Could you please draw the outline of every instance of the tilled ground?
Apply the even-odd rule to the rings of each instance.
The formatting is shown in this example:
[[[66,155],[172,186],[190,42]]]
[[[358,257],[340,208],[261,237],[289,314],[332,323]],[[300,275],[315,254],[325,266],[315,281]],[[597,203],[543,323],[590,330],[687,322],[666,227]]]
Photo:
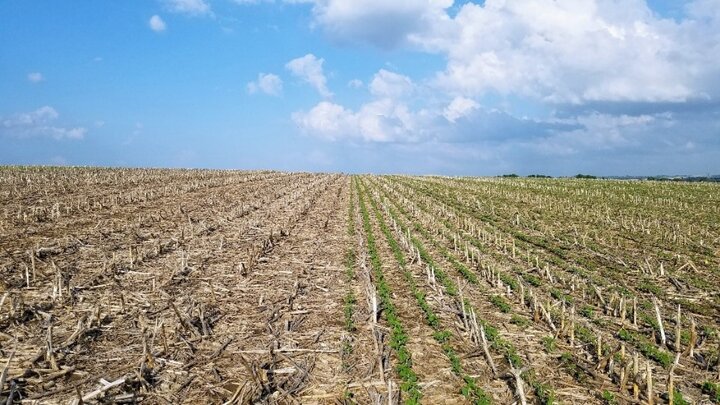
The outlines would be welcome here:
[[[617,330],[630,321],[592,302],[596,295],[577,292],[546,273],[532,268],[543,279],[526,277],[523,256],[492,244],[472,258],[458,243],[469,236],[457,230],[461,223],[452,211],[443,194],[421,199],[411,188],[368,176],[270,172],[0,167],[0,404],[27,403],[211,403],[394,404],[418,399],[426,404],[493,403],[643,403],[649,394],[654,400],[666,399],[671,383],[689,397],[707,401],[719,375],[720,351],[713,329],[702,328],[699,336],[676,334],[698,351],[678,357],[678,365],[665,370],[656,359],[639,357],[649,372],[638,371],[638,348],[648,351],[656,346],[619,342]],[[566,304],[557,300],[562,287],[579,308],[566,317]],[[515,288],[500,279],[500,271],[518,279]],[[477,320],[493,335],[481,339]],[[447,279],[440,283],[431,271],[444,271]],[[592,340],[578,333],[598,329]],[[706,326],[717,321],[695,314]],[[478,319],[465,312],[471,306]]]
[[[397,262],[390,249],[386,240],[382,235],[376,218],[372,220],[374,232],[378,237],[383,266],[383,273],[393,293],[393,300],[398,309],[400,320],[406,328],[408,336],[408,348],[413,355],[413,367],[423,385],[423,399],[429,403],[439,404],[446,403],[462,403],[462,398],[459,393],[461,384],[458,377],[453,375],[440,346],[432,337],[433,331],[430,327],[426,325],[405,281]]]
[[[342,290],[334,287],[342,272],[343,249],[352,241],[343,238],[348,177],[300,174],[190,171],[181,176],[172,171],[130,172],[133,185],[109,171],[96,174],[96,181],[82,181],[88,188],[80,191],[77,177],[90,175],[79,169],[69,169],[64,178],[39,171],[2,173],[13,178],[3,183],[0,264],[2,274],[0,316],[0,357],[3,371],[2,400],[56,403],[104,401],[157,403],[286,402],[306,395],[324,400],[342,397],[347,381],[339,379],[342,324]],[[49,176],[67,184],[42,184]],[[118,181],[114,190],[107,182]]]

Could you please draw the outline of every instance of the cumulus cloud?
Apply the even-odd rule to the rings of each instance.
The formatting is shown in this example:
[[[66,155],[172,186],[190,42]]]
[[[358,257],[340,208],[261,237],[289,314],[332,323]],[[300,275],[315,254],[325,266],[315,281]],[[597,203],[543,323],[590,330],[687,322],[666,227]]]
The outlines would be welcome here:
[[[166,30],[166,25],[165,23],[160,16],[156,15],[153,15],[149,20],[148,24],[151,30],[155,31],[156,32],[161,32]]]
[[[575,129],[550,132],[543,137],[516,139],[505,143],[513,152],[512,156],[517,166],[525,166],[525,171],[563,174],[586,172],[608,175],[696,174],[716,173],[717,167],[715,163],[720,156],[720,126],[717,122],[720,113],[692,118],[686,113],[665,113],[658,113],[635,115],[592,113],[585,114],[569,119],[577,124]]]
[[[331,40],[368,43],[383,48],[406,46],[442,55],[447,58],[447,67],[437,74],[435,83],[440,89],[457,95],[480,96],[491,92],[503,95],[517,95],[551,103],[580,103],[600,101],[627,102],[681,102],[720,95],[720,65],[714,62],[720,59],[720,3],[716,0],[697,0],[686,3],[686,19],[679,21],[662,18],[650,9],[645,0],[618,1],[614,0],[488,0],[484,2],[467,2],[450,12],[453,0],[369,0],[361,2],[349,0],[313,0],[314,26],[321,28]]]
[[[416,86],[408,77],[382,69],[374,75],[369,87],[369,92],[372,98],[355,109],[348,108],[338,103],[320,102],[308,111],[298,111],[291,116],[303,133],[329,140],[358,140],[371,143],[378,142],[412,143],[433,141],[466,142],[473,138],[483,138],[487,139],[516,136],[534,130],[538,133],[546,133],[554,128],[575,128],[576,124],[559,123],[546,125],[536,121],[519,119],[500,111],[483,109],[477,101],[459,95],[446,103],[435,103],[424,105],[408,95],[416,91]]]
[[[354,134],[353,126],[355,118],[353,112],[345,109],[343,106],[329,102],[325,101],[319,103],[307,112],[296,112],[291,116],[300,129],[307,133],[331,140]]]
[[[87,131],[84,127],[69,128],[51,125],[58,119],[59,115],[55,109],[49,106],[44,106],[36,110],[29,112],[16,114],[6,118],[0,117],[0,134],[13,137],[24,138],[38,136],[48,136],[58,140],[63,139],[72,139],[76,140],[83,139]]]
[[[420,125],[423,113],[421,112],[414,112],[406,105],[391,99],[380,99],[364,104],[355,115],[357,122],[357,129],[363,140],[380,142],[391,141],[396,141],[411,142],[425,136],[424,130]]]
[[[626,115],[612,115],[597,113],[585,114],[566,121],[577,124],[575,129],[566,131],[557,131],[551,135],[535,141],[534,146],[539,152],[549,155],[569,155],[581,153],[588,150],[600,152],[634,148],[644,148],[649,150],[662,141],[658,139],[652,139],[652,134],[676,125],[671,113],[664,113],[649,115],[645,114],[636,116]]]
[[[415,142],[427,135],[427,126],[422,124],[431,120],[431,114],[426,110],[412,111],[403,100],[408,95],[414,90],[414,84],[409,77],[382,69],[374,75],[368,86],[373,100],[362,104],[357,110],[348,109],[341,105],[325,101],[319,103],[307,112],[301,111],[294,113],[292,117],[296,124],[304,133],[331,140],[348,139],[356,139],[369,142]],[[350,81],[349,86],[359,88],[364,84],[358,79]]]
[[[409,77],[382,69],[374,75],[369,87],[371,94],[377,97],[386,97],[397,98],[408,95],[412,92],[414,85],[412,81]]]
[[[716,0],[695,0],[686,4],[687,13],[694,18],[704,20],[702,19],[720,21],[720,1]]]
[[[260,92],[270,95],[277,96],[282,93],[283,84],[282,79],[278,76],[274,74],[259,73],[256,81],[249,82],[247,86],[248,91],[250,94],[254,94]]]
[[[359,140],[367,142],[416,142],[429,136],[429,123],[435,118],[428,110],[413,111],[405,104],[389,98],[382,98],[362,104],[356,111],[346,108],[341,105],[325,101],[319,103],[307,112],[299,111],[292,114],[293,120],[303,133],[329,140]]]
[[[312,54],[309,54],[292,60],[286,64],[286,67],[293,75],[302,79],[311,85],[324,97],[331,97],[332,93],[327,89],[327,80],[323,70],[324,59],[318,58]]]
[[[205,0],[164,0],[165,7],[168,11],[193,16],[211,15],[212,13],[210,6]]]
[[[432,54],[445,62],[443,67],[423,77],[407,76],[384,68],[364,83],[356,79],[347,83],[350,88],[368,88],[367,100],[351,107],[341,101],[324,101],[291,115],[301,132],[325,139],[363,141],[364,147],[390,142],[395,151],[426,150],[430,154],[442,145],[447,150],[468,152],[458,159],[485,158],[500,170],[560,171],[583,167],[603,173],[604,162],[612,160],[618,170],[629,167],[620,160],[629,159],[655,169],[668,165],[698,167],[720,156],[720,54],[720,0],[690,0],[684,3],[684,13],[670,20],[652,9],[646,0],[495,0],[456,2],[449,0],[400,0],[396,1],[306,0],[312,4],[312,26],[334,41],[346,44],[366,44],[385,49],[407,49]],[[303,63],[293,68],[288,69],[323,92],[328,90],[321,64],[315,63],[318,80],[310,80]],[[306,56],[309,62],[317,62],[318,58]],[[697,158],[690,165],[688,156]]]
[[[443,116],[449,121],[454,123],[458,119],[467,115],[477,108],[479,108],[479,104],[475,101],[471,99],[460,96],[453,99],[448,106],[444,109]]]
[[[44,76],[39,72],[32,72],[27,75],[27,79],[32,83],[38,83],[44,81]]]
[[[610,114],[590,112],[563,118],[552,116],[537,118],[518,117],[502,110],[484,108],[475,100],[458,96],[445,105],[438,104],[414,110],[398,99],[383,97],[366,102],[356,109],[351,109],[336,103],[322,102],[307,111],[298,111],[291,116],[303,133],[328,140],[355,140],[370,143],[392,142],[398,144],[409,144],[435,142],[445,144],[453,143],[464,144],[467,148],[483,147],[488,152],[517,148],[526,152],[536,161],[560,156],[577,158],[579,163],[582,156],[598,160],[603,156],[632,151],[652,153],[667,153],[675,148],[689,150],[701,145],[720,145],[720,139],[713,140],[720,132],[720,125],[709,119],[698,125],[689,125],[694,119],[669,112],[637,114]]]
[[[314,21],[315,25],[320,27],[331,39],[343,42],[353,42],[368,43],[386,49],[393,48],[406,43],[409,36],[414,33],[425,30],[425,27],[439,19],[445,18],[445,10],[453,4],[453,0],[367,0],[363,1],[345,0],[315,0],[313,8]]]
[[[437,75],[437,84],[446,90],[466,95],[480,95],[491,91],[503,94],[519,95],[554,103],[581,103],[593,101],[635,102],[682,102],[695,98],[707,97],[702,82],[710,76],[716,76],[720,71],[711,61],[720,56],[719,47],[698,46],[698,41],[705,42],[705,38],[720,29],[720,25],[711,19],[676,22],[657,17],[643,0],[620,2],[608,0],[559,1],[545,0],[521,0],[513,1],[487,0],[484,5],[470,3],[464,4],[455,17],[437,21],[433,28],[413,37],[413,42],[423,49],[448,55],[447,69]]]

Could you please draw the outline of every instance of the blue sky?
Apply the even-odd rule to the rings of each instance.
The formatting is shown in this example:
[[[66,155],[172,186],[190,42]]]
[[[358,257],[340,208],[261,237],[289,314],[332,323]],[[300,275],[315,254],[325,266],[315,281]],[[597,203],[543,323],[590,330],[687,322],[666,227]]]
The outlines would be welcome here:
[[[604,175],[695,174],[720,173],[720,0],[529,0],[469,2],[446,0],[226,0],[60,1],[0,0],[0,164],[39,164],[224,168],[469,175],[493,175],[503,173],[570,175],[580,172]]]

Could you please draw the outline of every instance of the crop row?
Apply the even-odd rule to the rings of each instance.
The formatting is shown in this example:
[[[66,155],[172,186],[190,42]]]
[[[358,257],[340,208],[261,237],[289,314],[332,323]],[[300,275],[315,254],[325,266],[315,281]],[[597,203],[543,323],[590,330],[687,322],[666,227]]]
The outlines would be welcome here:
[[[461,389],[461,394],[474,404],[482,405],[491,403],[491,399],[477,384],[474,378],[467,374],[463,369],[459,355],[451,343],[453,336],[451,331],[442,327],[440,319],[427,300],[427,292],[418,285],[412,272],[408,270],[408,261],[400,245],[385,221],[376,201],[370,197],[370,202],[375,216],[408,286],[418,306],[423,312],[427,325],[433,329],[433,338],[440,345],[450,364],[452,372],[463,380],[464,385]],[[364,186],[362,191],[366,193]]]
[[[509,341],[501,336],[497,327],[493,325],[487,320],[477,316],[480,312],[470,300],[464,297],[460,288],[435,260],[433,256],[419,238],[411,236],[409,238],[421,261],[427,264],[433,273],[433,277],[441,284],[446,293],[456,301],[463,321],[466,325],[474,320],[479,324],[478,331],[473,331],[472,325],[467,325],[471,335],[476,335],[477,343],[481,345],[486,338],[492,349],[499,353],[507,360],[510,371],[518,373],[518,378],[522,378],[532,386],[541,403],[554,403],[555,395],[552,388],[546,383],[540,382],[533,371],[524,362],[515,346]],[[424,236],[429,236],[422,227],[414,223],[410,226],[406,225],[399,216],[407,214],[398,204],[393,207],[385,205],[386,212],[396,225],[405,233],[417,233]],[[451,259],[452,266],[460,275],[474,286],[478,286],[478,279],[470,269],[444,252],[443,259]],[[495,368],[490,356],[487,356],[492,368]],[[437,248],[436,244],[431,243],[432,247]],[[516,387],[522,383],[516,381]],[[520,370],[525,370],[520,377]]]
[[[469,251],[465,247],[465,259],[472,263],[479,262],[482,256],[482,267],[492,266],[492,272],[497,275],[497,284],[503,283],[508,289],[508,293],[512,290],[514,294],[518,294],[518,287],[522,288],[523,280],[536,287],[544,285],[544,278],[549,275],[549,271],[541,278],[520,270],[519,261],[515,260],[516,248],[514,243],[512,249],[512,260],[508,248],[493,252],[488,250],[489,245],[498,245],[493,243],[492,238],[476,238],[477,232],[463,232],[455,227],[453,223],[463,223],[456,217],[456,221],[445,219],[440,220],[440,228],[435,227],[435,232],[448,241],[455,254],[462,254],[463,248],[457,249],[458,242],[467,241],[476,248]],[[637,348],[640,352],[664,366],[670,366],[672,359],[668,353],[657,348],[653,341],[627,329],[620,329],[619,337]],[[544,286],[543,292],[559,302],[555,306],[564,308],[561,313],[551,310],[552,305],[548,304],[547,309],[540,307],[542,311],[551,316],[551,322],[563,322],[565,303],[570,304],[573,300],[573,292],[566,289],[568,285],[564,283],[557,283],[556,287]],[[587,325],[585,326],[579,323],[573,332],[588,345],[597,345],[597,332]],[[415,204],[405,199],[406,204],[411,204],[411,211],[416,214],[428,209],[415,199]],[[508,309],[500,296],[493,296],[493,300],[499,310]],[[601,328],[607,328],[607,323],[601,319],[588,319]],[[614,350],[605,343],[599,352],[603,355]],[[399,190],[397,183],[390,187],[385,187],[386,191],[390,192]],[[439,198],[433,201],[435,207],[441,206],[445,203]],[[441,245],[438,249],[447,256],[450,251]],[[514,274],[510,275],[504,269],[508,262]],[[444,218],[437,209],[432,218]],[[618,299],[614,304],[615,315],[618,316]],[[652,321],[652,317],[641,313],[645,320]],[[405,189],[403,195],[412,195],[412,191]],[[586,311],[586,305],[581,312],[588,316],[591,311]],[[547,281],[559,281],[550,275]],[[458,260],[449,259],[457,266]],[[447,228],[443,233],[437,229]],[[543,274],[542,269],[537,269],[539,274]],[[684,345],[690,343],[683,340]],[[522,278],[516,278],[519,274]]]

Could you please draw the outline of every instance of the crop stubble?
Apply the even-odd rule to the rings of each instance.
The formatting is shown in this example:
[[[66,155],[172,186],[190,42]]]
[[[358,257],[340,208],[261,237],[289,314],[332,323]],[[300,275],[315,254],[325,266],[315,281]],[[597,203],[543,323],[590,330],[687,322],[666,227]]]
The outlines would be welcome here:
[[[680,198],[665,198],[642,186],[549,180],[497,180],[359,176],[270,172],[65,168],[1,168],[0,181],[0,370],[3,374],[0,401],[74,402],[215,403],[383,403],[418,399],[423,403],[506,403],[522,400],[539,403],[632,403],[635,388],[640,402],[668,402],[668,382],[685,400],[711,401],[719,376],[717,269],[718,259],[717,210],[707,206],[717,199],[717,189],[676,185]],[[681,349],[693,347],[693,356],[682,352],[676,367],[665,363],[662,354],[675,352],[675,307],[681,304]],[[702,206],[683,223],[681,217],[664,221],[647,209],[656,198],[659,212],[689,212],[688,203]],[[634,298],[640,302],[638,325],[620,319],[620,308]],[[587,195],[604,196],[603,212],[582,213],[566,204],[588,205]],[[663,346],[652,306],[656,299],[668,341]],[[390,325],[379,293],[383,288],[394,319]],[[477,323],[488,333],[488,348],[478,340]],[[652,399],[647,382],[646,363],[654,372]],[[642,370],[627,376],[637,352]],[[411,360],[399,367],[397,355],[408,352]],[[463,310],[476,311],[476,327]],[[448,278],[439,282],[431,270]],[[625,283],[628,273],[639,281]],[[368,246],[369,231],[376,242]]]

